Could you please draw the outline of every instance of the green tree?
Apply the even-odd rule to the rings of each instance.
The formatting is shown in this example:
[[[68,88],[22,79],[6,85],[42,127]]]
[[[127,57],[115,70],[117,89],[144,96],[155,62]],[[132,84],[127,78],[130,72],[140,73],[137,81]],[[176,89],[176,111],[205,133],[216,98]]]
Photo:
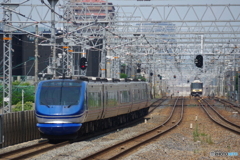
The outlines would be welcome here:
[[[33,103],[31,102],[27,102],[25,103],[24,104],[24,111],[29,110],[33,110]],[[22,102],[18,102],[14,108],[11,110],[14,112],[22,111]]]
[[[22,90],[24,90],[24,102],[25,102],[29,101],[34,102],[34,95],[35,87],[33,86],[13,86],[12,95],[12,104],[14,105],[18,103],[20,101],[22,101]]]
[[[139,79],[143,80],[141,81],[146,81],[146,78],[143,76],[139,76]]]
[[[30,86],[30,83],[28,82],[23,82],[23,83],[20,81],[16,81],[12,82],[12,85],[15,86]]]
[[[22,83],[19,81],[14,81],[12,86],[12,105],[16,105],[17,103],[22,101],[22,90],[24,90],[24,102],[30,101],[28,102],[34,102],[35,92],[34,94],[35,90],[35,87],[31,85],[28,82]],[[0,106],[3,106],[3,86],[0,86]]]
[[[127,78],[127,74],[124,73],[120,73],[120,78]]]

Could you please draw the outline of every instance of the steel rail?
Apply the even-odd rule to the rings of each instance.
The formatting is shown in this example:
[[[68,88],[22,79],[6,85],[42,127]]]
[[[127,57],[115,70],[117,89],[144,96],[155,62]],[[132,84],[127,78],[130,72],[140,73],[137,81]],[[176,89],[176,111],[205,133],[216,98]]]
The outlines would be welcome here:
[[[207,103],[210,108],[223,120],[228,123],[234,126],[239,127],[240,127],[240,126],[228,120],[224,117],[211,105],[205,100],[202,100],[206,103]]]
[[[239,115],[240,113],[240,107],[235,104],[228,101],[224,99],[218,98],[215,97],[214,99],[219,102],[234,110],[238,112]],[[226,105],[226,104],[230,104],[231,105]]]
[[[207,101],[203,100],[204,99],[199,99],[198,101],[201,105],[201,106],[204,110],[211,120],[212,120],[216,123],[223,127],[228,129],[236,133],[240,134],[240,126],[231,122],[232,121],[229,121],[218,113]],[[208,107],[206,107],[203,103],[207,104]],[[201,101],[202,100],[202,103]]]
[[[33,156],[47,151],[53,149],[63,146],[67,144],[69,144],[69,142],[67,141],[60,143],[55,144],[51,144],[47,141],[39,143],[38,143],[34,145],[28,146],[29,147],[22,148],[8,152],[1,154],[0,155],[0,159],[7,159],[16,160],[28,158]]]
[[[121,125],[121,126],[114,127],[110,129],[103,131],[98,132],[94,134],[84,136],[80,138],[70,141],[65,141],[60,143],[52,144],[47,141],[47,140],[30,146],[18,149],[4,153],[0,154],[0,159],[9,159],[16,160],[29,158],[53,149],[60,147],[76,142],[83,140],[84,140],[95,137],[100,135],[105,134],[114,130],[115,130],[120,127],[121,128],[130,126],[134,124],[139,123],[139,121],[142,121],[142,117],[141,117],[129,123]],[[158,106],[162,103],[167,99],[165,96],[164,98],[156,100],[157,101],[153,102],[150,106],[149,114],[155,110],[157,106]]]
[[[181,113],[179,118],[179,108],[177,104],[179,100],[179,98],[177,98],[175,102],[172,110],[169,116],[166,121],[161,124],[153,129],[150,130],[134,137],[121,142],[112,146],[106,148],[86,157],[81,160],[96,159],[117,159],[127,154],[138,147],[139,147],[157,138],[175,127],[182,121],[184,110],[183,104],[183,100],[182,98],[181,107]],[[170,121],[173,117],[177,118],[174,116],[177,116],[178,120],[173,126],[172,122]],[[174,123],[175,122],[176,119],[174,119]]]

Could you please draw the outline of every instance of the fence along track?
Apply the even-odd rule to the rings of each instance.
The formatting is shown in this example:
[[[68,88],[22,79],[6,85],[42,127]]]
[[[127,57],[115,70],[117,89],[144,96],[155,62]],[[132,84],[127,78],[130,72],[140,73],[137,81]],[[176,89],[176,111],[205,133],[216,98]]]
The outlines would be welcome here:
[[[36,120],[33,109],[32,111],[14,112],[1,115],[1,120],[2,125],[1,132],[4,137],[4,140],[0,146],[1,148],[20,143],[24,142],[29,141],[40,138],[40,135],[38,130],[36,126]]]
[[[163,123],[161,124],[157,127],[137,136],[124,141],[107,148],[104,149],[98,152],[88,156],[82,159],[82,160],[97,159],[117,159],[127,154],[138,147],[142,146],[147,143],[157,138],[161,135],[167,132],[177,126],[182,121],[183,117],[184,110],[183,103],[183,99],[181,99],[181,104],[178,104],[180,99],[178,97],[175,102],[171,113],[167,120]]]
[[[200,102],[201,106],[210,118],[211,119],[216,123],[222,126],[223,127],[228,129],[239,134],[240,132],[240,126],[236,124],[232,123],[234,122],[229,121],[217,112],[206,100],[201,99],[200,101],[199,99],[199,104]],[[204,104],[203,103],[207,104],[207,108]]]

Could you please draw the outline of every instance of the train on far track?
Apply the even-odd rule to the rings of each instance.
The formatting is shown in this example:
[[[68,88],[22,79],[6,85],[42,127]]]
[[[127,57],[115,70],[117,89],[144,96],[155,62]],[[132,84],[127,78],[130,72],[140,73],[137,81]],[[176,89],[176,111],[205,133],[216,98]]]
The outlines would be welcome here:
[[[60,139],[73,139],[81,136],[82,135],[102,130],[123,124],[144,116],[148,113],[149,106],[156,100],[150,98],[150,86],[148,82],[141,81],[137,80],[133,81],[128,79],[112,79],[92,77],[94,78],[79,76],[81,77],[73,77],[69,79],[65,78],[40,81],[36,90],[35,103],[35,113],[37,121],[36,125],[40,132],[41,137],[51,140]]]
[[[195,97],[200,96],[198,97],[202,96],[203,92],[203,83],[199,80],[195,80],[191,83],[190,88],[190,93],[191,91],[190,95]]]

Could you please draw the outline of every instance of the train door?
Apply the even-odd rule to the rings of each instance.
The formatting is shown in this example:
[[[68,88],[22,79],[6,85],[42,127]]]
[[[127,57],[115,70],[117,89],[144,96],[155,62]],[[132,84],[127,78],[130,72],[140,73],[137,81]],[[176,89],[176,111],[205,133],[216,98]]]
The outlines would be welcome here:
[[[146,93],[145,91],[147,102],[148,100],[147,106],[150,106],[154,101],[152,96],[151,95],[151,91],[150,84],[146,84],[145,89],[146,89]]]
[[[102,117],[105,118],[107,118],[112,117],[117,115],[118,111],[119,104],[118,101],[118,91],[119,87],[118,84],[113,83],[109,83],[104,85],[104,112]]]
[[[91,121],[95,120],[100,119],[103,111],[103,100],[102,96],[103,92],[103,85],[100,83],[89,83],[87,91],[87,102],[88,112],[86,121]]]
[[[119,99],[120,105],[118,114],[121,115],[119,114],[124,114],[129,113],[129,111],[132,105],[131,94],[131,85],[130,83],[126,84],[123,83],[119,89]]]
[[[133,87],[131,90],[132,94],[131,92],[132,98],[131,96],[132,102],[131,112],[138,110],[140,109],[138,108],[142,108],[141,107],[139,102],[141,101],[140,89],[139,86],[140,88],[140,83],[135,83],[134,82]]]

